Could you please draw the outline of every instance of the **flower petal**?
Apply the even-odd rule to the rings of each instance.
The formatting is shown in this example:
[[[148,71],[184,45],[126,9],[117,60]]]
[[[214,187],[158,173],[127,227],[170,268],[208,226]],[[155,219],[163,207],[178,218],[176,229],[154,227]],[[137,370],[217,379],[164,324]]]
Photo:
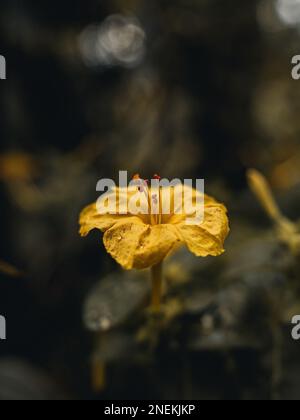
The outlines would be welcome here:
[[[188,225],[183,223],[176,225],[182,240],[195,255],[204,257],[209,256],[216,256],[221,255],[224,251],[224,242],[229,232],[229,225],[226,208],[220,204],[210,202],[209,206],[205,208],[204,222],[200,225]]]
[[[175,224],[179,224],[186,220],[187,217],[192,217],[196,215],[196,210],[200,211],[199,206],[204,205],[204,208],[210,207],[221,206],[216,200],[209,196],[195,189],[185,185],[181,186],[179,185],[173,189],[173,195],[171,195],[172,210],[170,215],[165,215],[162,220],[166,223]]]
[[[162,223],[169,224],[176,224],[180,223],[186,219],[187,215],[192,215],[196,213],[196,204],[203,202],[204,198],[204,194],[186,185],[179,184],[174,187],[164,187],[161,189],[162,207],[163,214],[162,219]],[[168,212],[164,210],[169,210]]]
[[[96,202],[87,207],[83,210],[80,216],[80,236],[87,236],[93,229],[98,229],[104,232],[109,229],[117,223],[121,221],[127,221],[131,219],[135,219],[135,217],[128,215],[114,215],[106,214],[102,215],[97,212]]]
[[[116,261],[124,268],[128,270],[133,268],[138,269],[145,269],[157,264],[163,260],[173,249],[175,245],[181,242],[175,228],[170,225],[160,225],[150,226],[142,223],[137,217],[136,221],[120,222],[108,230],[104,236],[104,243],[107,250]]]

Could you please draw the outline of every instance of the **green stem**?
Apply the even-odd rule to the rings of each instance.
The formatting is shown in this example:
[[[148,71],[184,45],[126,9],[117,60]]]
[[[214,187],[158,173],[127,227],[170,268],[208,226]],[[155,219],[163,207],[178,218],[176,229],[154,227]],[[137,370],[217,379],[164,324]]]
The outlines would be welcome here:
[[[158,312],[160,311],[160,307],[162,294],[163,276],[163,262],[161,262],[151,268],[152,286],[152,303],[151,301],[153,311]]]

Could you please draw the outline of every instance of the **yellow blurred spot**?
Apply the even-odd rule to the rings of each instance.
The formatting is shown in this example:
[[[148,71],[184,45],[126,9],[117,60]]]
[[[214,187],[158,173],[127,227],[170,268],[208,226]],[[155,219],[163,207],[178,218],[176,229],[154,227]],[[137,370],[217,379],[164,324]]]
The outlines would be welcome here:
[[[37,169],[36,164],[33,158],[29,155],[21,153],[10,153],[6,154],[0,155],[0,180],[5,181],[27,181],[33,179],[37,174]]]
[[[22,273],[17,269],[13,266],[9,264],[4,261],[0,260],[0,272],[11,277],[21,277],[22,275]]]

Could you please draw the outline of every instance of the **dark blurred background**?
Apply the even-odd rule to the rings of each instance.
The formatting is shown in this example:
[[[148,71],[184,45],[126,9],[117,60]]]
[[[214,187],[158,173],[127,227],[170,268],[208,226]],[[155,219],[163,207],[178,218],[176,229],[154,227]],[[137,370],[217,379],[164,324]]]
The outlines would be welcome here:
[[[286,282],[289,295],[291,277],[281,265],[274,267],[267,258],[278,258],[276,243],[270,253],[265,238],[271,226],[247,188],[245,170],[254,166],[267,174],[288,216],[297,217],[299,208],[300,154],[299,86],[291,77],[291,57],[300,53],[300,0],[254,0],[242,3],[238,0],[62,0],[2,0],[0,19],[0,53],[7,59],[7,80],[0,83],[0,228],[0,313],[7,317],[8,339],[0,343],[0,398],[20,399],[163,398],[230,399],[300,397],[300,384],[288,374],[300,369],[292,356],[281,366],[282,355],[278,349],[283,326],[267,317],[270,299],[263,300],[252,284],[263,284],[265,295],[274,297],[279,283]],[[117,177],[119,169],[150,177],[154,172],[170,178],[205,178],[208,192],[228,205],[233,226],[228,255],[217,262],[199,262],[195,271],[185,262],[192,283],[201,274],[206,280],[204,292],[187,285],[181,286],[179,295],[199,301],[172,319],[161,334],[155,350],[141,349],[134,339],[144,322],[139,304],[107,337],[89,332],[82,320],[85,299],[96,284],[107,275],[121,276],[120,270],[105,253],[97,233],[84,241],[78,237],[78,217],[82,208],[97,198],[95,188],[98,178]],[[223,287],[223,274],[244,259],[252,245],[255,270],[238,266],[234,280],[251,289],[248,317],[233,327],[235,337],[230,340],[219,325],[219,346],[205,343],[201,332],[194,332],[200,320],[208,322],[218,304],[213,300]],[[246,340],[240,336],[253,321],[253,332],[262,330],[266,317],[276,331],[268,342],[260,342],[261,332]],[[189,338],[182,333],[188,329],[199,340],[189,348]],[[246,254],[238,257],[232,250],[242,245]],[[264,276],[266,260],[272,268]],[[247,244],[251,237],[263,243]],[[98,353],[96,368],[90,365]],[[252,296],[253,286],[260,299]],[[118,307],[120,296],[112,304]],[[266,259],[255,263],[262,254]]]

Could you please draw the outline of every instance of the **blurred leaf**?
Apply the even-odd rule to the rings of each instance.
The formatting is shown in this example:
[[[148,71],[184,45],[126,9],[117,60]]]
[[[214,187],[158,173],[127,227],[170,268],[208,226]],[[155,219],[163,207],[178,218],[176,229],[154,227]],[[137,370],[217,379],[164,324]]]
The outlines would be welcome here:
[[[146,299],[149,292],[149,283],[143,274],[126,273],[116,273],[100,281],[93,289],[88,297],[84,306],[84,321],[86,326],[90,331],[97,332],[101,331],[106,332],[118,326],[128,319],[128,318]]]
[[[94,359],[105,363],[119,360],[128,358],[132,359],[135,348],[135,342],[132,336],[119,330],[117,331],[112,331],[100,337],[96,346],[94,353]]]
[[[284,271],[290,268],[295,264],[295,260],[291,254],[288,248],[279,243],[274,237],[269,238],[259,238],[247,242],[235,249],[233,249],[229,256],[228,266],[224,272],[224,278],[231,280],[239,279],[244,274],[252,271],[265,269],[266,270],[273,270]]]
[[[0,359],[0,400],[5,401],[37,401],[66,400],[68,399],[67,394],[42,371],[27,363],[17,359]]]
[[[247,348],[248,349],[260,349],[262,345],[259,340],[255,341],[254,342],[253,337],[249,337],[240,334],[239,332],[219,330],[215,330],[211,335],[206,336],[202,336],[196,335],[187,343],[189,350],[194,351],[223,351],[230,350]]]

